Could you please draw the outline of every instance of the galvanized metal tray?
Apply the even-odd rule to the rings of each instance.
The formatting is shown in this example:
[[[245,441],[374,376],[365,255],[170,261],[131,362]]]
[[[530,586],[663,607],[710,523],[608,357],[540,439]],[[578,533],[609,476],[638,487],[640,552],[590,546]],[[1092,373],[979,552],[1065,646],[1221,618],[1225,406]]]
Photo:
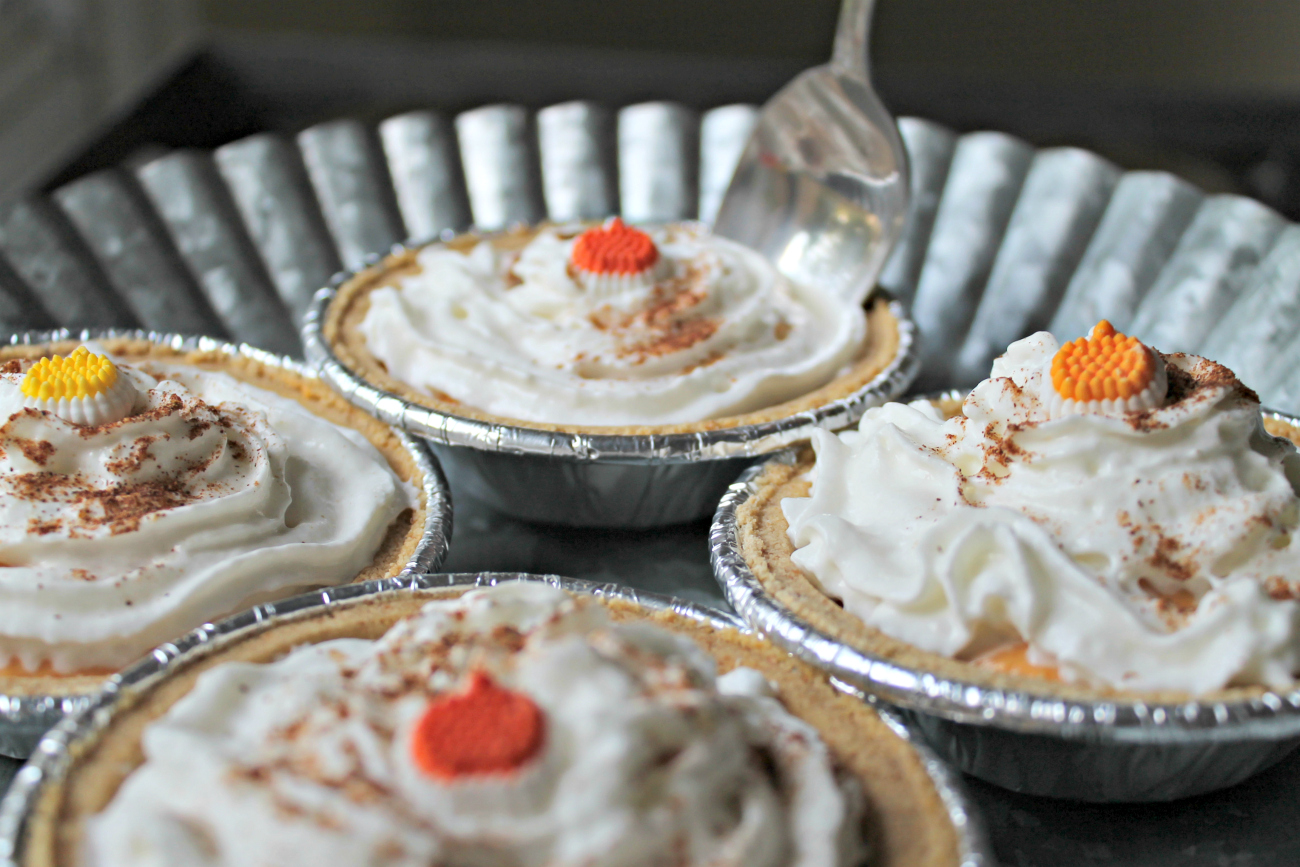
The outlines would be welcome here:
[[[352,118],[323,122],[290,138],[264,132],[210,151],[178,150],[135,167],[105,170],[0,207],[0,331],[47,327],[128,327],[225,336],[290,355],[300,351],[296,328],[310,296],[341,268],[355,270],[401,243],[474,229],[491,232],[524,222],[598,219],[618,212],[637,223],[712,218],[757,114],[751,105],[722,106],[702,113],[659,100],[614,108],[577,100],[533,111],[511,104],[485,105],[453,116],[424,109],[390,117],[373,127]],[[910,164],[911,198],[904,232],[879,282],[912,312],[923,344],[922,386],[928,390],[974,384],[1007,342],[1044,327],[1069,340],[1102,318],[1165,351],[1193,351],[1226,363],[1270,405],[1300,411],[1292,370],[1300,349],[1300,229],[1248,197],[1206,194],[1166,172],[1124,171],[1078,147],[1038,149],[1012,136],[983,130],[962,135],[925,119],[903,117],[898,124]]]

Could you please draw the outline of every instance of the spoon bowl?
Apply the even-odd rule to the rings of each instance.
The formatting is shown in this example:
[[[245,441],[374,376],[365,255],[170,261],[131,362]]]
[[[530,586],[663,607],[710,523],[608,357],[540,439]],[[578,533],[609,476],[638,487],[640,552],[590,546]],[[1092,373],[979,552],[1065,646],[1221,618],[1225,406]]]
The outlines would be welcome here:
[[[715,232],[759,251],[793,282],[825,286],[856,301],[865,300],[903,228],[908,199],[906,156],[894,121],[871,87],[867,59],[867,39],[874,0],[843,0],[831,63],[804,71],[769,100],[762,109],[724,197],[715,222]]]

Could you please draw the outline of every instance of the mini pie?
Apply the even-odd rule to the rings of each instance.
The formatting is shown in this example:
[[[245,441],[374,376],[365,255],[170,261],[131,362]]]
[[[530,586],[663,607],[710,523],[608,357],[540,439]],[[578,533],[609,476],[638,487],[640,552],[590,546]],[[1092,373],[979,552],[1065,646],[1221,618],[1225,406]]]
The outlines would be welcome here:
[[[916,751],[895,735],[865,703],[831,689],[825,677],[762,640],[731,630],[719,630],[674,613],[655,612],[619,599],[578,597],[578,605],[604,605],[615,623],[646,622],[689,638],[715,660],[720,674],[741,665],[758,671],[776,689],[786,710],[815,727],[842,767],[861,783],[866,808],[863,820],[870,864],[880,867],[956,867],[961,861],[959,836]],[[29,816],[24,850],[16,862],[27,867],[59,867],[81,863],[88,818],[101,812],[143,760],[141,732],[189,692],[201,674],[227,662],[259,663],[280,659],[293,649],[339,638],[377,639],[401,619],[411,617],[431,600],[456,598],[464,587],[365,597],[288,619],[221,645],[214,653],[187,659],[148,689],[129,696],[100,734],[74,744],[70,771],[38,793]],[[538,724],[526,695],[500,688],[485,675],[474,674],[468,686],[451,687],[430,705],[416,726],[407,758],[414,772],[445,784],[461,775],[487,782],[536,753]],[[505,744],[497,735],[495,751],[474,746],[483,727],[512,732]],[[458,733],[436,748],[423,746],[426,729]],[[454,635],[437,646],[453,660],[460,638]],[[359,784],[349,783],[343,794],[365,795]],[[473,713],[457,704],[478,704]],[[431,683],[442,663],[434,662]]]
[[[514,230],[488,239],[497,256],[517,256],[539,238],[555,247],[573,243],[564,276],[523,280],[510,270],[506,279],[531,291],[532,285],[564,283],[570,296],[592,306],[589,317],[603,335],[627,333],[612,350],[606,343],[604,361],[591,358],[588,344],[567,344],[538,324],[555,313],[545,302],[533,304],[526,315],[511,320],[510,338],[525,342],[534,338],[561,341],[549,369],[573,372],[568,385],[557,386],[560,392],[601,382],[635,380],[666,355],[695,352],[726,325],[724,314],[695,316],[694,305],[712,303],[707,293],[697,293],[688,278],[665,277],[665,261],[647,234],[616,221],[582,231],[582,227],[545,227]],[[475,397],[482,394],[484,374],[460,373],[458,380],[476,379],[474,391],[456,398],[441,389],[415,385],[396,375],[370,348],[364,333],[375,291],[396,290],[425,271],[419,257],[426,251],[451,250],[469,257],[483,238],[469,233],[447,242],[397,254],[345,281],[322,318],[323,337],[343,365],[370,384],[420,406],[458,417],[541,430],[613,435],[668,434],[720,430],[781,419],[841,399],[862,388],[890,365],[899,353],[900,329],[886,298],[876,295],[866,303],[865,330],[856,349],[850,348],[838,373],[801,393],[762,406],[703,420],[619,424],[520,419],[507,413],[492,413],[475,405]],[[670,245],[676,237],[698,240],[705,233],[689,226],[670,226],[658,231],[661,243]],[[426,312],[398,316],[404,321],[420,319],[444,321],[480,314],[453,305],[446,316]],[[689,363],[680,376],[696,375],[718,360],[715,354]],[[773,326],[779,344],[791,327],[783,318]],[[524,382],[542,382],[548,371],[539,367],[539,373],[519,374]],[[588,369],[617,369],[609,381]],[[649,292],[648,301],[626,301],[637,292]],[[464,351],[480,351],[467,336]],[[530,330],[527,335],[516,335],[522,321]],[[602,299],[612,299],[606,307],[596,305]],[[746,375],[740,364],[734,376]],[[510,364],[524,364],[512,355]],[[501,297],[516,289],[506,286]],[[592,398],[597,411],[602,400]]]
[[[965,536],[936,535],[945,524],[927,523],[932,508],[938,522],[961,511],[978,514],[966,506],[1008,504],[1012,499],[994,500],[1005,480],[1018,472],[1037,486],[1022,501],[1031,503],[1034,491],[1052,490],[1043,474],[1075,455],[1079,461],[1094,460],[1102,468],[1095,477],[1100,495],[1072,476],[1047,503],[1064,511],[1028,512],[1035,524],[1016,533],[1034,533],[1033,526],[1058,527],[1055,545],[1085,546],[1101,536],[1088,521],[1108,521],[1114,512],[1093,503],[1118,503],[1120,547],[1093,558],[1078,556],[1089,569],[1109,569],[1106,580],[1121,597],[1132,585],[1137,617],[1150,624],[1164,624],[1175,637],[1207,621],[1197,621],[1198,606],[1211,613],[1236,610],[1222,603],[1224,593],[1242,604],[1285,620],[1287,606],[1295,597],[1294,574],[1264,578],[1273,567],[1264,566],[1256,591],[1235,584],[1231,570],[1209,582],[1193,564],[1206,561],[1224,545],[1238,545],[1243,550],[1255,550],[1266,562],[1289,551],[1288,516],[1293,510],[1284,503],[1295,496],[1281,481],[1282,493],[1274,497],[1283,507],[1245,524],[1245,531],[1257,524],[1278,535],[1264,543],[1247,531],[1239,542],[1231,532],[1234,503],[1205,506],[1195,497],[1212,496],[1223,480],[1190,463],[1170,488],[1151,480],[1155,491],[1171,491],[1163,502],[1157,494],[1134,501],[1142,507],[1156,510],[1167,526],[1193,527],[1190,537],[1160,536],[1160,523],[1143,524],[1140,517],[1128,515],[1129,481],[1123,463],[1113,463],[1114,450],[1093,452],[1067,447],[1069,437],[1092,436],[1092,423],[1061,421],[1075,415],[1098,414],[1117,421],[1098,422],[1102,430],[1117,431],[1116,440],[1140,454],[1157,454],[1151,449],[1181,447],[1180,431],[1208,418],[1223,419],[1224,428],[1245,443],[1257,399],[1222,366],[1190,356],[1163,356],[1116,331],[1103,321],[1090,336],[1056,350],[1050,335],[1037,335],[1013,345],[995,365],[993,375],[964,400],[948,398],[931,401],[938,413],[924,419],[901,410],[872,410],[864,420],[861,433],[842,434],[843,447],[822,439],[818,449],[872,448],[872,455],[910,454],[941,456],[942,463],[923,456],[902,464],[913,476],[923,464],[937,473],[954,472],[975,486],[967,489],[959,480],[956,505],[924,505],[938,502],[938,491],[910,487],[906,473],[896,475],[903,487],[875,490],[881,508],[911,516],[917,536],[896,536],[893,545],[931,546],[933,539],[945,540],[934,553],[926,546],[926,555],[946,564],[961,556],[955,547],[949,561],[942,544],[966,545]],[[754,482],[755,491],[736,512],[737,538],[746,565],[767,593],[781,605],[820,632],[867,655],[956,681],[1033,695],[1088,701],[1104,696],[1113,700],[1176,703],[1193,696],[1207,700],[1238,701],[1259,695],[1269,688],[1285,688],[1294,674],[1291,660],[1296,642],[1280,639],[1257,652],[1267,683],[1234,680],[1230,672],[1208,688],[1185,686],[1170,673],[1143,671],[1112,680],[1091,673],[1078,677],[1062,677],[1052,658],[1028,650],[1018,635],[981,643],[979,632],[958,635],[949,643],[976,648],[955,653],[936,652],[890,634],[848,610],[837,596],[828,595],[820,580],[795,562],[796,544],[791,540],[793,522],[809,528],[812,520],[839,521],[821,517],[821,507],[805,507],[814,485],[807,476],[818,461],[812,448],[803,449],[792,464],[771,461]],[[1106,637],[1083,635],[1084,646],[1101,648],[1125,646],[1129,621],[1113,616]],[[1237,658],[1235,645],[1213,645],[1189,657],[1188,669],[1204,668],[1206,659]],[[1264,430],[1300,445],[1300,428],[1274,419],[1264,419]],[[854,476],[837,457],[831,479],[845,479],[838,487],[861,485],[867,476]],[[1267,443],[1257,446],[1251,433],[1252,449],[1274,462],[1283,461],[1285,450]],[[960,445],[957,434],[942,431],[974,430],[985,451]],[[1022,415],[1006,423],[1005,432],[994,434],[999,412],[1009,406]],[[1221,439],[1216,433],[1198,440],[1194,454],[1212,453]],[[851,518],[873,539],[894,531],[863,525],[863,511]],[[961,416],[965,406],[968,428],[936,427],[940,421]],[[1039,603],[1008,596],[1003,604],[1013,612]],[[1087,496],[1087,504],[1073,520],[1069,505],[1073,498]],[[1126,568],[1147,575],[1127,584],[1117,578]],[[872,414],[889,411],[892,426],[873,425]],[[1083,609],[1064,609],[1059,616],[1065,622],[1073,615],[1088,622]],[[975,577],[960,585],[960,593],[976,593],[980,586]],[[1172,503],[1196,503],[1183,509],[1191,516],[1183,523]],[[878,581],[902,581],[886,572],[877,574]],[[862,563],[837,554],[834,563]],[[1058,622],[1040,611],[1040,624]],[[844,587],[851,579],[846,575],[832,579]],[[865,609],[870,617],[892,602],[886,601],[877,609]],[[1200,532],[1200,520],[1216,529]],[[1214,604],[1199,602],[1216,593]],[[1221,620],[1225,631],[1236,621]],[[908,586],[899,595],[919,592]],[[1133,682],[1153,685],[1127,686],[1130,676]],[[1214,521],[1226,521],[1224,532]],[[1157,409],[1167,396],[1166,409]],[[1248,496],[1239,502],[1255,504]],[[1151,633],[1163,634],[1157,625]],[[1214,638],[1209,626],[1203,632]]]
[[[379,539],[377,549],[352,580],[367,580],[399,574],[414,554],[421,541],[429,505],[422,494],[423,474],[393,430],[349,405],[322,383],[284,368],[219,351],[180,351],[139,338],[108,338],[96,344],[127,365],[158,362],[206,371],[219,372],[301,405],[314,416],[361,434],[387,463],[393,474],[408,490],[403,496],[415,504],[400,508]],[[104,358],[96,363],[75,340],[43,345],[16,345],[0,349],[0,362],[9,376],[21,372],[31,362],[46,358],[41,367],[23,378],[23,398],[32,409],[54,408],[62,397],[77,398],[76,376],[82,375],[81,393],[102,392],[109,397],[124,384]],[[130,538],[130,532],[184,498],[178,491],[172,503],[165,480],[158,491],[145,486],[125,487],[109,498],[94,490],[64,492],[70,478],[49,472],[44,462],[55,456],[51,442],[25,441],[13,434],[9,442],[19,444],[27,458],[37,457],[35,472],[21,477],[40,487],[42,482],[56,500],[81,497],[88,504],[84,510],[102,503],[103,513],[86,525],[88,533],[106,529],[105,538],[115,542]],[[68,673],[56,672],[46,660],[33,672],[16,659],[0,672],[0,693],[8,696],[84,694],[96,689],[117,666],[78,665]],[[157,437],[136,441],[132,454],[108,465],[111,471],[129,474],[146,472]],[[205,610],[177,632],[232,610],[220,606],[215,610]],[[83,430],[83,439],[105,427],[67,427],[64,432],[68,436]],[[58,520],[47,526],[29,525],[37,534],[61,530]],[[54,363],[53,373],[45,372],[55,355],[69,356]],[[191,437],[201,436],[204,423],[195,423]],[[91,380],[85,379],[86,357],[91,358]],[[88,585],[96,580],[89,570],[81,568]],[[75,527],[68,531],[75,537],[80,531]],[[129,654],[137,657],[147,646]]]

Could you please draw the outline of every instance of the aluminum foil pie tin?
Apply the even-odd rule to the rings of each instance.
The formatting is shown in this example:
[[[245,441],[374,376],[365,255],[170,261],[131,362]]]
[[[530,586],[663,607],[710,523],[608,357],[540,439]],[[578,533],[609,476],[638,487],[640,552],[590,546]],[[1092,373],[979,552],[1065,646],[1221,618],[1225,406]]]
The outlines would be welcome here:
[[[348,400],[386,423],[429,441],[455,487],[509,515],[530,521],[588,527],[643,528],[698,520],[711,514],[726,487],[757,457],[807,439],[814,428],[840,429],[856,422],[866,410],[902,394],[915,376],[919,365],[914,329],[901,303],[890,300],[890,311],[899,324],[899,351],[889,365],[867,384],[845,397],[784,418],[721,430],[657,435],[614,435],[567,433],[472,419],[438,411],[374,386],[339,360],[322,333],[326,312],[341,285],[361,272],[344,272],[316,294],[302,329],[308,362],[317,366],[321,377]],[[396,255],[416,248],[399,245],[391,252]]]
[[[402,573],[409,574],[437,569],[447,555],[452,531],[452,507],[449,488],[437,459],[422,440],[399,431],[400,440],[422,475],[421,492],[427,505],[422,537]],[[218,352],[231,357],[251,359],[268,367],[279,368],[309,379],[317,378],[316,373],[300,362],[243,344],[238,346],[210,338],[134,330],[85,330],[77,332],[65,330],[17,334],[9,341],[10,345],[32,345],[64,340],[141,339],[182,352],[196,351]],[[17,758],[28,757],[43,733],[63,718],[90,705],[94,699],[93,694],[49,695],[0,695],[0,754]]]
[[[468,589],[521,580],[545,583],[572,593],[631,602],[654,612],[665,611],[719,629],[749,630],[744,623],[731,614],[671,597],[639,591],[623,586],[582,581],[551,575],[488,572],[448,574],[405,574],[392,578],[330,588],[257,607],[214,624],[206,624],[174,642],[159,647],[149,656],[108,680],[103,690],[44,735],[26,765],[18,772],[0,806],[0,867],[14,867],[23,859],[25,825],[45,786],[56,784],[68,773],[72,755],[93,741],[112,721],[117,708],[193,660],[220,650],[223,646],[274,627],[287,619],[300,619],[388,595],[460,587]],[[961,867],[993,867],[995,863],[981,817],[972,806],[957,775],[931,752],[907,722],[888,709],[876,708],[892,731],[916,749],[957,833]]]
[[[976,683],[946,678],[867,653],[830,637],[787,608],[763,587],[743,558],[738,532],[737,511],[756,491],[766,463],[751,467],[731,486],[719,505],[709,539],[713,569],[728,601],[749,625],[798,657],[822,668],[847,686],[893,706],[923,734],[937,753],[962,771],[1006,788],[1031,794],[1099,802],[1165,801],[1228,787],[1272,765],[1300,745],[1300,686],[1287,692],[1269,691],[1242,701],[1193,700],[1172,704],[1101,698],[1088,701],[997,689]],[[1266,410],[1265,416],[1300,425],[1298,418]],[[794,463],[793,449],[770,458],[770,462]]]

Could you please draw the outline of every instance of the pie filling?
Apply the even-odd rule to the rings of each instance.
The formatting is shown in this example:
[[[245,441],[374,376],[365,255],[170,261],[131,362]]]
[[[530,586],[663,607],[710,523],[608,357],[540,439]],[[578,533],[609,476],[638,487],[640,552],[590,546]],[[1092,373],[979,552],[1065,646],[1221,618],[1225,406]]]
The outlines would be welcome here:
[[[0,666],[63,673],[118,667],[207,620],[275,595],[351,580],[371,563],[395,518],[414,504],[415,491],[397,478],[382,455],[360,433],[331,424],[294,402],[221,373],[148,359],[126,365],[93,346],[34,362],[10,360],[0,371]]]
[[[549,424],[615,426],[691,423],[762,410],[816,390],[848,370],[862,352],[867,332],[864,309],[821,288],[793,284],[758,254],[693,224],[675,224],[642,230],[615,219],[597,227],[544,227],[517,251],[485,239],[465,249],[434,245],[417,252],[413,268],[396,269],[387,283],[367,293],[368,309],[357,327],[369,352],[395,379],[423,393],[501,417]]]
[[[838,435],[815,431],[811,496],[782,501],[797,564],[866,624],[925,650],[1003,670],[1131,690],[1175,690],[1198,695],[1236,685],[1290,686],[1300,666],[1300,549],[1291,542],[1300,518],[1300,468],[1294,448],[1264,432],[1257,397],[1221,365],[1195,356],[1159,353],[1101,322],[1089,337],[1061,346],[1045,331],[1013,343],[952,419],[945,419],[930,402],[893,403],[868,411],[857,428]]]

